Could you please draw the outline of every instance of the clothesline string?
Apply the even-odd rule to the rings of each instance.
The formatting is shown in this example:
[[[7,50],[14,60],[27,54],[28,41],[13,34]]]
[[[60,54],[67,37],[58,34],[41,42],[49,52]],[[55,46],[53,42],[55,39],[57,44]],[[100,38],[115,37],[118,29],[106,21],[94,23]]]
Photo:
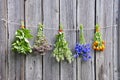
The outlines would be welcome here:
[[[110,44],[111,43],[113,42],[111,41],[105,41],[105,42]],[[0,42],[4,42],[6,40],[0,40]],[[77,42],[76,41],[76,43],[77,43]],[[91,44],[92,44],[92,43],[91,42]],[[51,43],[51,45],[52,45],[52,44]],[[53,45],[54,45],[54,44],[53,43]]]
[[[19,23],[15,23],[17,22],[10,21],[3,19],[0,20],[3,21],[9,24],[11,24],[21,26],[21,24]],[[104,27],[100,27],[100,29],[113,28],[113,27],[116,28],[118,26],[116,24],[114,25]],[[80,29],[64,29],[64,31],[78,31]],[[56,28],[45,28],[44,26],[44,29],[49,30],[59,30]],[[94,30],[96,28],[87,28],[85,29],[84,27],[84,30]],[[31,26],[34,27],[39,26],[37,25],[33,25],[35,26]],[[28,25],[27,25],[27,27],[32,27]]]

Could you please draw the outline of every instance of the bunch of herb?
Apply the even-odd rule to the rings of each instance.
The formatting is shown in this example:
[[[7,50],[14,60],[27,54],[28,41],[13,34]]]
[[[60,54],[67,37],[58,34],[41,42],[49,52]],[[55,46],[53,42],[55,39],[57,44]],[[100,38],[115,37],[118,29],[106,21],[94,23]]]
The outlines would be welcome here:
[[[94,37],[93,49],[97,51],[104,51],[105,47],[105,43],[103,39],[102,40],[102,36],[100,31],[100,27],[97,23],[96,25],[96,31]]]
[[[56,39],[55,48],[53,52],[53,56],[55,57],[58,62],[62,61],[66,59],[69,63],[71,63],[73,59],[72,53],[68,47],[68,43],[65,39],[65,36],[63,32],[63,28],[61,24],[60,26],[59,32],[56,36]]]
[[[22,54],[27,54],[32,52],[31,46],[28,40],[29,39],[33,38],[32,37],[31,33],[30,35],[30,30],[25,28],[24,23],[23,21],[21,27],[21,28],[16,31],[15,35],[15,39],[13,43],[12,44],[12,51]]]
[[[80,43],[77,43],[75,47],[76,54],[73,56],[76,58],[80,56],[81,56],[83,61],[88,61],[91,57],[91,55],[90,50],[91,52],[90,44],[86,44],[86,43],[83,32],[83,25],[80,25]]]
[[[51,50],[52,49],[50,44],[48,42],[44,34],[43,33],[43,26],[44,25],[40,24],[38,26],[38,33],[34,44],[33,49],[34,53],[41,53],[39,54],[44,55],[46,51]]]

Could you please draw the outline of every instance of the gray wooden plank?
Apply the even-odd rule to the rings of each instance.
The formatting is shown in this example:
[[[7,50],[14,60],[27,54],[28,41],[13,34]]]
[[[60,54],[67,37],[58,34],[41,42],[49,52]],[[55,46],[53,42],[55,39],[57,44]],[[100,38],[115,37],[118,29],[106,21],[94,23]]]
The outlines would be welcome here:
[[[60,22],[63,26],[63,30],[66,29],[76,29],[76,0],[60,0]],[[60,74],[61,80],[76,80],[76,60],[73,60],[75,61],[70,64],[69,63],[65,61],[61,63],[61,64],[60,71],[61,69]],[[70,31],[65,31],[66,40],[68,41],[70,49],[71,49],[72,53],[76,53],[74,51],[74,47],[76,43],[76,31],[72,30]]]
[[[120,46],[120,37],[119,39],[120,31],[120,1],[117,3],[119,4],[118,7],[118,37],[117,35],[118,39],[118,49],[117,47],[118,51],[118,79],[120,79],[120,57],[119,59],[120,55],[120,48],[119,50]]]
[[[7,48],[7,26],[5,22],[3,21],[1,21],[1,19],[4,19],[2,18],[7,19],[7,7],[6,0],[0,0],[0,75],[0,80],[6,80],[7,78],[7,74],[6,76],[7,72],[6,66],[7,66],[6,62]]]
[[[23,63],[25,62],[21,61],[24,60],[23,56],[16,54],[18,53],[13,53],[11,50],[11,44],[14,38],[15,32],[20,26],[21,25],[11,24],[13,23],[8,23],[8,68],[7,66],[8,70],[8,79],[11,80],[24,80],[24,76],[23,78],[24,72],[22,72],[22,69],[24,69],[24,66],[21,66],[25,64]],[[9,0],[7,1],[8,7],[8,21],[10,22],[19,23],[21,22],[19,21],[24,19],[24,0],[17,0],[19,1],[13,0]],[[22,60],[21,59],[22,57]]]
[[[103,35],[103,39],[104,39],[106,43],[106,47],[105,51],[101,52],[96,52],[96,80],[113,80],[113,58],[112,45],[113,47],[112,39],[113,41],[112,33],[113,25],[112,27],[113,23],[113,0],[109,0],[109,2],[106,0],[97,0],[96,5],[97,5],[96,8],[96,17],[97,23],[99,23],[101,27],[105,27],[102,29],[101,30],[101,31]],[[107,26],[112,26],[108,28],[104,28]]]
[[[113,42],[113,54],[114,52],[113,57],[114,62],[112,63],[114,63],[113,68],[113,72],[114,76],[113,80],[117,80],[120,79],[119,77],[118,79],[118,57],[119,59],[118,54],[118,43],[117,45],[118,41],[118,36],[117,38],[118,34],[117,36],[118,30],[118,7],[119,3],[118,5],[119,0],[114,0],[114,6],[113,4],[114,9],[113,7],[114,11],[112,12],[114,12],[113,16],[114,18],[113,25],[117,25],[115,26],[113,26],[113,37],[114,35],[113,39],[114,37]]]
[[[44,20],[43,18],[43,23],[45,28],[54,28],[59,29],[59,0],[43,0],[43,16]],[[55,58],[53,58],[52,53],[53,50],[52,50],[48,52],[47,52],[45,56],[43,58],[43,80],[60,80],[59,77],[59,63],[56,62]],[[44,29],[44,32],[49,43],[54,44],[55,42],[55,35],[57,34],[57,30],[51,29]]]
[[[99,78],[101,77],[102,78],[103,75],[105,75],[105,73],[100,71],[103,71],[103,67],[104,59],[104,54],[102,53],[97,53],[99,52],[95,53],[96,55],[96,66],[95,64],[96,68],[96,80],[103,80],[101,79]],[[99,1],[99,3],[97,0],[96,6],[97,4],[96,9],[96,16],[97,14],[96,19],[97,17],[98,19],[95,20],[99,21],[97,20],[100,19],[104,18],[102,17],[104,16],[99,17],[99,18],[98,17],[98,16],[103,15],[103,5],[103,1]],[[99,20],[100,27],[101,25],[103,28],[103,24],[102,26]],[[101,20],[101,21],[102,22],[104,21]],[[102,4],[100,4],[101,2]],[[100,6],[101,6],[101,7],[100,8]],[[98,11],[99,11],[99,12],[98,13]],[[99,13],[100,12],[102,13]],[[103,37],[103,39],[104,39],[104,38]],[[98,22],[97,22],[97,23],[98,23]]]
[[[26,24],[26,28],[29,28],[31,30],[31,34],[32,34],[34,39],[30,40],[31,46],[33,46],[34,41],[37,34],[38,24],[38,23],[42,21],[42,9],[41,0],[26,0],[25,5],[25,14]],[[39,54],[34,55],[34,53],[32,53],[26,56],[26,61],[25,68],[26,66],[25,80],[42,80],[42,56]]]
[[[95,18],[95,12],[94,14],[95,10],[95,0],[87,0],[89,1],[85,0],[78,0],[77,11],[77,17],[78,15],[77,20],[77,28],[79,28],[80,24],[83,24],[84,28],[84,34],[86,41],[86,43],[90,43],[92,45],[94,33],[94,26],[95,22],[94,24]],[[77,74],[78,72],[77,76],[78,80],[93,80],[95,79],[94,66],[94,52],[91,48],[92,59],[88,60],[90,61],[85,62],[81,60],[81,59],[80,57],[77,61]],[[79,38],[79,36],[76,37]]]
[[[8,23],[8,44],[6,43],[7,41],[7,26],[3,25],[3,21],[0,21],[0,43],[1,41],[0,50],[0,80],[94,80],[96,75],[96,80],[117,80],[120,73],[118,75],[120,63],[119,62],[119,54],[117,54],[117,50],[119,47],[117,49],[117,43],[118,42],[120,42],[119,38],[118,41],[117,40],[117,28],[107,28],[101,29],[101,31],[104,35],[103,34],[103,39],[105,39],[106,43],[106,49],[105,51],[100,53],[98,51],[96,54],[96,62],[94,62],[94,53],[92,50],[92,60],[91,60],[87,62],[81,62],[81,59],[77,59],[77,64],[75,60],[72,64],[68,64],[67,62],[63,62],[59,65],[51,55],[52,51],[48,52],[43,58],[43,60],[41,55],[28,55],[26,58],[26,62],[24,56],[11,52],[11,43],[13,40],[15,31],[20,27],[20,25],[16,25],[14,24]],[[90,1],[82,0],[50,0],[26,0],[25,5],[25,12],[26,24],[27,28],[31,29],[34,36],[34,39],[30,41],[32,46],[34,40],[37,33],[37,25],[39,22],[44,23],[46,29],[47,28],[54,28],[58,29],[59,19],[59,15],[60,17],[60,21],[63,25],[65,29],[74,29],[78,28],[80,24],[84,24],[84,29],[90,28],[94,28],[94,24],[95,12],[94,14],[95,6],[95,0],[88,0]],[[117,18],[119,18],[117,11],[118,11],[118,0],[110,0],[108,3],[108,0],[96,0],[96,17],[97,23],[100,23],[101,27],[105,27],[117,23]],[[8,3],[8,20],[11,21],[19,23],[21,19],[24,19],[24,0],[8,0],[7,5]],[[77,34],[77,39],[76,36],[76,32],[74,31],[65,31],[66,38],[70,45],[69,45],[73,53],[74,53],[74,47],[76,42],[76,38],[78,42],[79,34],[78,32]],[[55,35],[57,32],[57,30],[44,29],[44,32],[47,38],[50,43],[54,44],[55,40]],[[0,0],[0,13],[4,13],[0,15],[0,19],[2,18],[6,18],[6,0]],[[84,31],[85,35],[86,41],[92,43],[94,30]],[[7,51],[7,44],[8,46],[8,54]],[[60,12],[59,9],[59,5],[60,7]],[[77,7],[77,12],[76,10]],[[119,19],[118,22],[120,21]],[[96,69],[95,71],[93,70]]]
[[[16,63],[15,61],[16,73],[15,71],[16,76],[16,80],[24,80],[25,78],[25,56],[23,55],[17,54],[15,55],[15,59]],[[24,20],[24,0],[20,0],[18,3],[20,7],[19,6],[20,12],[20,20]],[[16,6],[17,6],[17,5],[16,4]],[[13,36],[14,36],[14,35],[13,34]]]

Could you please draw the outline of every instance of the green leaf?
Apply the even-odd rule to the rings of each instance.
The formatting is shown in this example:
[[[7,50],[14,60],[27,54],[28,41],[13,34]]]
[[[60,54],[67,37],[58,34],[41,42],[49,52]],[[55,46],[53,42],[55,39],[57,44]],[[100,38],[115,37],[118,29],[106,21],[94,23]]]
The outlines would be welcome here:
[[[60,61],[67,60],[68,62],[72,62],[72,53],[69,48],[68,46],[68,42],[65,40],[65,36],[63,32],[60,34],[59,32],[56,36],[56,42],[54,47],[55,47],[52,54],[53,54],[53,58],[54,56],[58,62]]]
[[[15,36],[15,40],[12,44],[12,50],[15,52],[17,52],[22,54],[26,54],[30,52],[32,52],[32,50],[28,40],[29,37],[30,39],[32,35],[30,34],[30,30],[26,29],[20,29],[16,31]]]

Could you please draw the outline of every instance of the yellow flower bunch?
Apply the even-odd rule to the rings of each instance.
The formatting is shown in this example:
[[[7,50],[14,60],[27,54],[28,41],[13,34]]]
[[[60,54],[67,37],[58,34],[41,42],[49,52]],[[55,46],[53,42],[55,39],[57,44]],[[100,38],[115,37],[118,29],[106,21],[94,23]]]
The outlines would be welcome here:
[[[102,36],[100,32],[100,29],[98,24],[96,24],[96,31],[94,36],[93,49],[97,51],[104,51],[105,47],[105,42],[106,41],[102,40]]]

